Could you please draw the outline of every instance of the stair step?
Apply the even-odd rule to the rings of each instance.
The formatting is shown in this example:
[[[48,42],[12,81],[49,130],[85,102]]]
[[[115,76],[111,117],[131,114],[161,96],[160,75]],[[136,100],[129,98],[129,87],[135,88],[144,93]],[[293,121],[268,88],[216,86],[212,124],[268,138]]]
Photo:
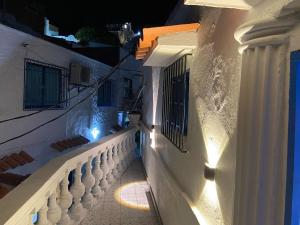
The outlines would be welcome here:
[[[0,176],[0,182],[4,183],[9,185],[16,186],[20,184],[22,182],[29,176],[31,175],[25,175],[25,176],[17,174],[11,173],[1,173]]]
[[[27,163],[27,161],[20,155],[16,153],[13,153],[11,156],[13,159],[19,163],[19,165],[23,165]]]
[[[76,136],[76,137],[59,141],[52,144],[51,143],[51,147],[61,152],[67,149],[81,145],[88,143],[89,141],[88,139],[82,136]]]
[[[10,190],[7,188],[1,185],[0,186],[0,199],[4,197]]]
[[[6,156],[3,158],[1,159],[11,167],[9,168],[15,168],[19,166],[19,163],[16,161],[10,156]]]
[[[29,155],[29,154],[24,151],[22,151],[18,154],[25,160],[26,160],[27,163],[29,163],[35,160]]]
[[[10,165],[5,162],[6,161],[0,160],[0,169],[2,172],[7,170],[10,169]]]

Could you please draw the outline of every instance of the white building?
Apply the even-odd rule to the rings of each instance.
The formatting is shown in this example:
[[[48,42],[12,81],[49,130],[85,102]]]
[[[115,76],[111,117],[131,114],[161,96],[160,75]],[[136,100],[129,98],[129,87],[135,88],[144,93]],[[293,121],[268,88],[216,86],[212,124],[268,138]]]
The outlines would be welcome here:
[[[162,221],[164,225],[300,225],[300,189],[299,168],[300,164],[298,122],[300,77],[300,35],[300,0],[235,0],[223,1],[201,0],[186,0],[185,4],[179,3],[164,27],[144,29],[144,39],[140,41],[136,55],[142,64],[143,77],[145,86],[143,90],[143,115],[139,125],[78,149],[51,162],[28,178],[0,201],[0,224],[14,225],[26,220],[28,224],[32,224],[32,215],[39,213],[39,224],[80,224],[87,212],[94,209],[96,201],[104,201],[98,197],[111,194],[109,188],[121,175],[133,159],[134,139],[136,130],[141,130],[141,145],[140,151],[150,187]],[[92,127],[84,122],[86,113],[75,112],[79,115],[60,124],[64,131],[53,138],[58,138],[77,129],[81,131]],[[21,94],[16,89],[1,82],[0,90],[5,90],[21,104],[11,103],[11,112],[3,118],[23,112]],[[6,50],[12,52],[17,51],[29,54],[30,43],[24,50],[21,40],[16,50]],[[23,130],[20,124],[6,128],[8,137],[12,136],[15,129]],[[68,178],[70,171],[75,171],[74,182],[68,189]],[[47,127],[36,134],[44,137],[51,128]],[[30,144],[31,137],[15,144],[20,147],[23,142]],[[59,64],[58,55],[54,55],[52,60],[62,66],[71,63]],[[99,224],[95,218],[90,218],[91,224]],[[24,56],[17,61],[19,65],[23,65]],[[81,165],[85,165],[86,173],[81,173]],[[19,77],[19,86],[23,84],[23,78]],[[14,42],[15,34],[7,40]]]

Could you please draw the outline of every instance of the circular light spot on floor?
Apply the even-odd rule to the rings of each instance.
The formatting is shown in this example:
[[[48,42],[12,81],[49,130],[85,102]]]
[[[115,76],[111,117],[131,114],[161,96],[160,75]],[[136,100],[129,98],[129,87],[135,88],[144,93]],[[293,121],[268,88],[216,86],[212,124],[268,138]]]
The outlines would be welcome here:
[[[116,190],[114,196],[117,201],[122,205],[127,207],[130,208],[141,210],[148,210],[150,209],[149,204],[149,196],[147,196],[147,193],[149,193],[147,181],[140,181],[138,182],[134,182],[126,184],[125,184]]]

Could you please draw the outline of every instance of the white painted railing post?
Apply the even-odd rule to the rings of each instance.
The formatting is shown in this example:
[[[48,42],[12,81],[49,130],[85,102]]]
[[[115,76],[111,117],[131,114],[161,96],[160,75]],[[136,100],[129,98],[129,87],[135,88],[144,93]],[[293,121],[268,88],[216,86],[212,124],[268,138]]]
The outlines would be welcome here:
[[[130,152],[129,137],[126,137],[125,140],[125,154],[126,168],[127,169],[130,164],[131,160],[130,162],[130,155],[129,157]]]
[[[122,141],[119,141],[121,142],[117,145],[117,149],[118,163],[117,168],[119,177],[121,177],[122,173],[123,173],[122,164],[122,155],[123,157],[122,152]]]
[[[93,203],[94,199],[93,196],[91,192],[92,188],[93,187],[95,183],[95,179],[93,175],[92,174],[92,157],[91,155],[88,159],[88,162],[86,162],[86,167],[85,165],[86,171],[86,173],[83,179],[83,183],[85,186],[85,194],[83,198],[83,206],[88,209],[91,209],[93,205],[94,201]]]
[[[55,225],[60,221],[61,215],[61,210],[58,204],[57,203],[57,197],[56,188],[55,191],[50,195],[49,200],[48,213],[47,211],[48,220],[54,225]]]
[[[71,186],[70,191],[71,192],[73,196],[74,202],[70,210],[70,215],[72,220],[79,224],[84,217],[86,212],[81,203],[81,199],[85,192],[85,187],[81,181],[81,175],[82,177],[81,168],[82,164],[83,163],[79,162],[75,170],[75,176],[74,174],[75,179],[74,184]]]
[[[48,204],[47,200],[44,205],[42,207],[38,212],[38,220],[37,225],[50,225],[49,221],[48,220],[47,214],[48,208],[47,204]]]
[[[124,154],[123,149],[123,140],[121,140],[119,146],[119,160],[118,169],[121,176],[125,170]]]
[[[119,144],[116,144],[113,149],[112,154],[113,152],[113,157],[114,167],[112,171],[112,173],[116,181],[119,177],[118,165],[119,163],[118,150]]]
[[[60,195],[60,199],[59,204],[61,208],[61,212],[62,212],[61,218],[58,224],[61,225],[69,225],[71,224],[71,220],[70,217],[68,213],[73,201],[73,197],[68,188],[69,180],[68,182],[69,171],[67,170],[65,174],[65,176],[60,185],[61,190]]]
[[[103,173],[100,166],[101,160],[100,162],[101,157],[101,153],[99,152],[96,157],[95,160],[95,166],[93,171],[93,175],[95,179],[95,183],[92,189],[92,191],[93,195],[97,198],[99,198],[105,193],[101,190],[100,186],[100,182],[102,178],[103,180]]]
[[[108,188],[107,176],[109,172],[109,169],[107,163],[107,158],[108,148],[106,148],[106,149],[102,154],[101,165],[101,169],[103,172],[103,177],[100,183],[101,187],[101,188],[105,193]]]
[[[113,184],[114,180],[113,172],[114,164],[112,157],[112,154],[114,146],[111,146],[108,150],[108,164],[109,172],[107,178],[107,180],[110,187]]]

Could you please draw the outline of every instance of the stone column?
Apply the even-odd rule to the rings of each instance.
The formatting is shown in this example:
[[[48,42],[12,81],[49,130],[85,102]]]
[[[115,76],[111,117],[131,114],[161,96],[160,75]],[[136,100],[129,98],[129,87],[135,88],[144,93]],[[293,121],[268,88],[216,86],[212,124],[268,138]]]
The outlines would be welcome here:
[[[243,58],[237,132],[238,136],[237,151],[235,202],[234,225],[280,225],[284,224],[285,195],[287,152],[288,123],[289,75],[287,65],[289,65],[288,60],[289,31],[294,27],[297,21],[292,15],[283,10],[277,10],[277,14],[270,17],[248,21],[238,29],[235,35],[237,40],[241,43],[241,50]],[[268,5],[265,2],[263,6]]]

